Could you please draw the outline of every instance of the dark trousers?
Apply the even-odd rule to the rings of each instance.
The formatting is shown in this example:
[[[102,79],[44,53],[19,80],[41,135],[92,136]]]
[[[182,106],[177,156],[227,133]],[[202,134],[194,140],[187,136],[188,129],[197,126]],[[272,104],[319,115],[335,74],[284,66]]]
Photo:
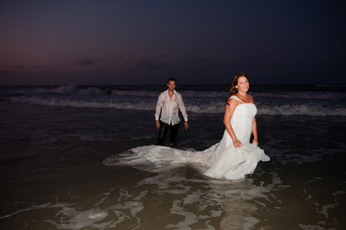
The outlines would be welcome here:
[[[161,120],[160,123],[159,133],[157,141],[157,145],[163,145],[164,140],[168,131],[169,128],[170,130],[170,142],[174,144],[176,143],[177,139],[178,132],[180,123],[174,125],[170,125],[163,122]]]

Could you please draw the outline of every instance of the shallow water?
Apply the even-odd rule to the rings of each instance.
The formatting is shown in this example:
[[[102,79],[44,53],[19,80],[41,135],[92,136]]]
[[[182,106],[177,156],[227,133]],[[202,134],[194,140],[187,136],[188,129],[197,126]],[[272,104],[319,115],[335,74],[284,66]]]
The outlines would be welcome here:
[[[153,111],[148,111],[47,106],[1,100],[0,104],[1,124],[0,134],[1,142],[0,195],[1,199],[0,222],[1,229],[342,229],[346,228],[346,221],[343,216],[346,207],[345,144],[346,117],[278,116],[257,116],[260,146],[271,158],[270,162],[261,162],[254,173],[245,179],[234,181],[209,179],[195,170],[193,165],[185,165],[155,173],[151,173],[128,167],[108,167],[102,164],[103,160],[112,155],[121,153],[131,148],[155,143],[157,132],[153,119]],[[180,129],[178,148],[202,150],[218,142],[223,134],[222,114],[211,114],[189,113],[189,130]]]

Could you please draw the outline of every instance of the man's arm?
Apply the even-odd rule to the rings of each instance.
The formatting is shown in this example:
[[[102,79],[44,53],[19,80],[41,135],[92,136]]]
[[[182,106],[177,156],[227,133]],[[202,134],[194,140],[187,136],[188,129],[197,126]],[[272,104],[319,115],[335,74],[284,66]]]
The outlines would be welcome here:
[[[157,104],[156,106],[155,117],[155,121],[157,129],[161,128],[160,127],[160,125],[159,118],[163,103],[163,98],[161,93],[158,98]]]
[[[180,110],[181,111],[184,118],[184,122],[185,120],[184,125],[185,129],[188,129],[188,117],[185,106],[183,100],[182,96],[180,95],[178,98],[178,106]]]

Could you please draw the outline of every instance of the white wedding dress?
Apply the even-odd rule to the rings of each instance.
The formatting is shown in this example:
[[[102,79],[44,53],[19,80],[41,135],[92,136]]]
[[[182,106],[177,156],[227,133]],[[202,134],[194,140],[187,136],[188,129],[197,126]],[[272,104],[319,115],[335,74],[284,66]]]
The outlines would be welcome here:
[[[122,164],[129,165],[143,169],[146,166],[151,165],[150,170],[153,171],[168,167],[186,164],[193,164],[203,172],[206,176],[214,178],[224,178],[232,180],[244,178],[246,174],[253,174],[259,161],[268,161],[271,159],[257,145],[249,143],[252,131],[253,120],[257,112],[256,106],[251,103],[245,103],[235,96],[231,96],[235,99],[243,103],[236,107],[230,122],[238,140],[242,142],[244,146],[238,148],[234,148],[232,140],[226,129],[224,133],[222,140],[218,143],[203,151],[188,151],[180,150],[168,147],[154,145],[138,147],[130,150],[131,154],[124,154],[115,161],[114,156],[106,159],[103,164],[110,165],[117,165]]]

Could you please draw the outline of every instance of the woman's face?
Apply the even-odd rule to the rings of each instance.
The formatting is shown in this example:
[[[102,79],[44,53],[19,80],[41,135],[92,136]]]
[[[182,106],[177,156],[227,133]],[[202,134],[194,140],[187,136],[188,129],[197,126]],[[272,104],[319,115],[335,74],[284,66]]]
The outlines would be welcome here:
[[[239,77],[237,87],[239,92],[243,92],[246,93],[249,89],[249,82],[247,78],[243,76],[241,77]]]

